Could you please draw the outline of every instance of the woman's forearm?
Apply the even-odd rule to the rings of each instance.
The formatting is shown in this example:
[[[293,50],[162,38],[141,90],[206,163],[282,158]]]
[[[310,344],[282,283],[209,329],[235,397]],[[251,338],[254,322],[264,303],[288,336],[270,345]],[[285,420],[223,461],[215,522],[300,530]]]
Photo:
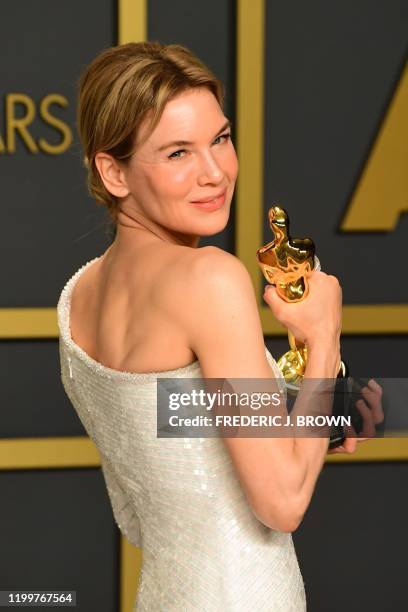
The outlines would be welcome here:
[[[308,350],[308,356],[304,379],[310,382],[304,382],[299,392],[290,417],[296,419],[298,415],[327,414],[331,413],[333,398],[332,393],[340,361],[339,340],[313,345]],[[307,437],[295,437],[293,449],[293,470],[288,472],[288,476],[293,475],[292,485],[295,490],[296,508],[298,508],[300,521],[309,504],[319,475],[323,466],[329,443],[329,430],[327,436],[316,433],[316,437],[310,437],[310,427]],[[296,434],[302,435],[301,426],[296,426]]]

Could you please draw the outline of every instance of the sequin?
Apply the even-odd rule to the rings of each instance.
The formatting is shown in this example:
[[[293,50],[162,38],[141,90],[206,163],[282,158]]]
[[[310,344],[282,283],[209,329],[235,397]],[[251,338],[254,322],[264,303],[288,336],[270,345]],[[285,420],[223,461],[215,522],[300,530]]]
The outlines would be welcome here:
[[[60,335],[59,348],[62,383],[86,431],[99,450],[102,470],[115,519],[119,528],[130,543],[143,548],[143,562],[137,598],[133,612],[304,612],[306,608],[305,591],[291,534],[269,529],[256,518],[247,501],[226,448],[220,438],[157,438],[156,376],[177,377],[202,377],[198,361],[174,370],[144,373],[120,372],[104,366],[87,355],[71,338],[69,323],[70,303],[73,288],[81,272],[99,258],[95,258],[80,268],[66,284],[61,293],[57,308]],[[279,378],[279,371],[266,346],[266,357]]]

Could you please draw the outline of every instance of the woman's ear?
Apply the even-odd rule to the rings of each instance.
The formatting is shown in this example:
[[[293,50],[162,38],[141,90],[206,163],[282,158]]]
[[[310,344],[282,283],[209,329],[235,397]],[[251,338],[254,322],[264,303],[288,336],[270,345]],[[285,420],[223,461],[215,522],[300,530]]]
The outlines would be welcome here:
[[[98,152],[95,157],[95,164],[105,187],[112,195],[122,198],[127,196],[129,192],[125,175],[123,170],[117,160],[107,153]]]

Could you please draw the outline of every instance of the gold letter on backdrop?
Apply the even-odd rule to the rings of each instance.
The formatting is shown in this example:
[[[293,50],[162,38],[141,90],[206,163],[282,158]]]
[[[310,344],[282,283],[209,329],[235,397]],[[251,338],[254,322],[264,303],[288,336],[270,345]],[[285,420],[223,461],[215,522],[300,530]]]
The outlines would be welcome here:
[[[342,223],[341,230],[346,231],[391,231],[395,229],[401,213],[408,212],[408,67],[406,66],[384,121],[380,129],[372,151]]]
[[[15,136],[15,132],[18,131],[22,139],[31,153],[37,153],[38,151],[37,145],[28,131],[27,126],[31,124],[35,116],[35,105],[32,99],[25,94],[11,93],[6,96],[6,115],[7,137],[7,148],[9,153],[14,153],[16,149]],[[17,104],[23,104],[26,108],[26,113],[22,118],[17,118],[15,114],[15,108]]]
[[[40,107],[40,114],[44,121],[55,128],[60,131],[63,137],[60,143],[55,145],[51,145],[43,138],[39,139],[38,144],[42,151],[49,154],[58,154],[62,153],[68,149],[72,142],[72,132],[68,125],[59,119],[50,114],[49,107],[52,104],[57,104],[63,107],[68,107],[68,101],[64,96],[57,94],[49,94],[41,100]]]

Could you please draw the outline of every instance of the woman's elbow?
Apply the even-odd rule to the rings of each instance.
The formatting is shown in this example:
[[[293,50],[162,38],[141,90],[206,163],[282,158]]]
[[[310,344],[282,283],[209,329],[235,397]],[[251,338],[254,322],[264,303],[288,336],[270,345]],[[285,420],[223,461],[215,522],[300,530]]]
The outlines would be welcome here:
[[[283,517],[281,521],[279,522],[277,530],[287,533],[292,533],[297,530],[301,523],[303,519],[304,514],[297,514]]]
[[[287,533],[291,533],[297,530],[303,519],[306,509],[305,504],[298,500],[293,500],[292,504],[287,503],[280,508],[275,505],[266,511],[264,510],[259,510],[255,513],[258,519],[265,525],[271,529]]]

